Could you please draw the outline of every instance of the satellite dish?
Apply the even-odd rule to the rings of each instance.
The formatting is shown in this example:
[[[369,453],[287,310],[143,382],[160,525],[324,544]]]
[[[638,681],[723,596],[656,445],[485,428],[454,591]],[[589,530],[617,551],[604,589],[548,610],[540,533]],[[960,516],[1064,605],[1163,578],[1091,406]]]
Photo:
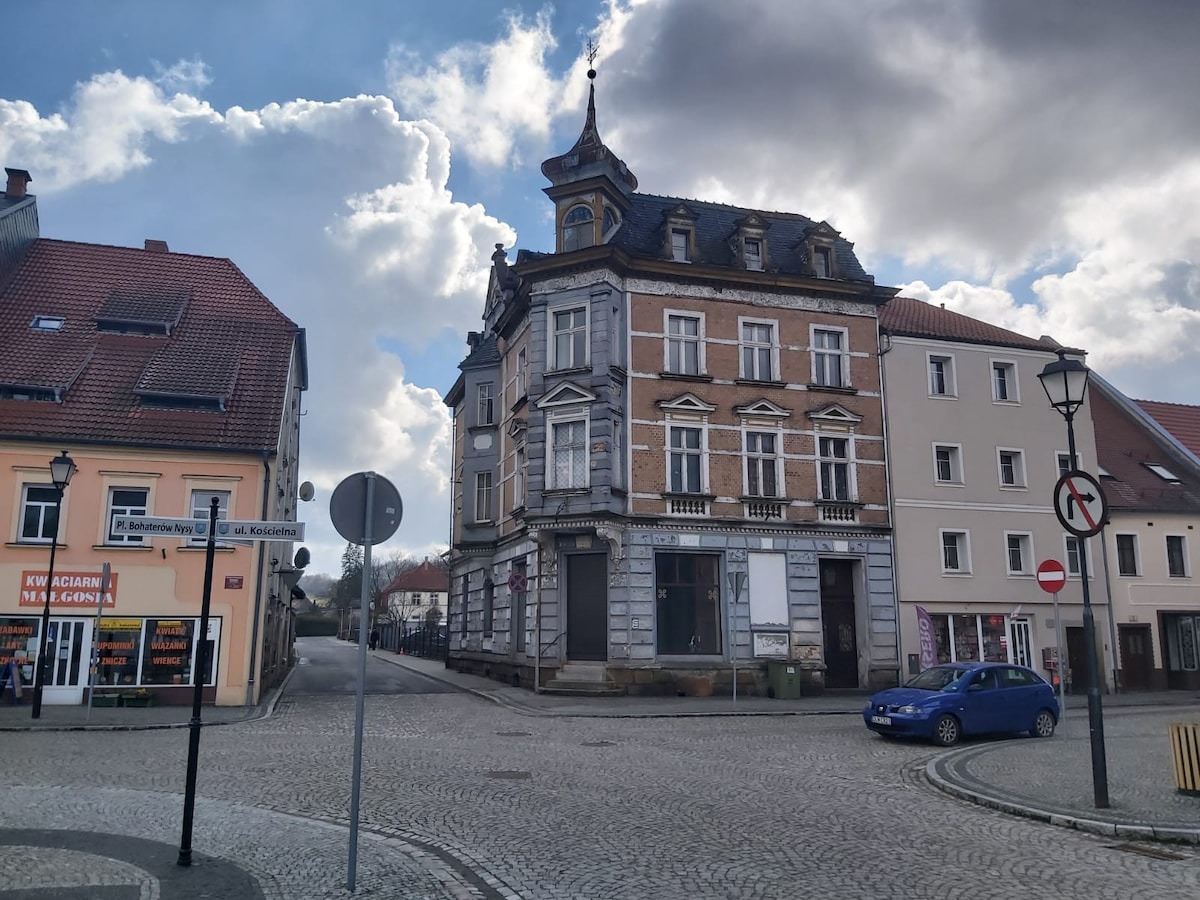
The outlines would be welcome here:
[[[311,556],[310,552],[307,548],[302,546],[296,551],[293,564],[298,569],[303,569],[311,562]]]
[[[299,488],[299,499],[306,502],[312,500],[315,494],[315,490],[313,484],[308,481],[304,481]]]

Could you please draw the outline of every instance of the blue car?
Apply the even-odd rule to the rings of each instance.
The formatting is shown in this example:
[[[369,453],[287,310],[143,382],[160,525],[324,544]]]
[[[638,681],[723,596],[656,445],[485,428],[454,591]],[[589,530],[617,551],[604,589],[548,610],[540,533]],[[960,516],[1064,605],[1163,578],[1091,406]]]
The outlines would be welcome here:
[[[1027,732],[1035,737],[1046,738],[1052,736],[1060,716],[1060,709],[1053,688],[1034,671],[1018,665],[973,662],[940,665],[926,669],[902,687],[887,689],[872,696],[863,712],[864,723],[868,729],[885,736],[925,738],[943,746],[953,745],[964,735]]]

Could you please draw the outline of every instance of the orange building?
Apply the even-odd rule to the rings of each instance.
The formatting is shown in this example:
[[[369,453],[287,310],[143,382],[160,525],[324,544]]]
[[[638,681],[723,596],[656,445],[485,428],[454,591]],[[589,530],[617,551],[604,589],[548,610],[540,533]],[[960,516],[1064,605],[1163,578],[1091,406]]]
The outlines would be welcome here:
[[[206,517],[214,497],[222,519],[296,521],[301,392],[307,388],[306,336],[228,260],[172,252],[159,240],[138,249],[40,239],[35,197],[26,191],[29,173],[8,168],[8,185],[0,206],[0,521],[7,530],[0,556],[0,669],[15,661],[26,686],[33,683],[52,543],[55,554],[44,703],[82,703],[89,680],[105,695],[137,690],[163,703],[190,703],[195,677],[204,678],[206,700],[225,706],[257,702],[262,689],[282,677],[289,665],[293,632],[288,571],[294,548],[285,542],[219,543],[215,558],[208,633],[198,634],[205,565],[204,541],[193,538],[122,534],[113,527],[114,516]],[[49,461],[67,451],[77,470],[62,494],[51,482]],[[110,589],[99,596],[103,564],[111,567]]]

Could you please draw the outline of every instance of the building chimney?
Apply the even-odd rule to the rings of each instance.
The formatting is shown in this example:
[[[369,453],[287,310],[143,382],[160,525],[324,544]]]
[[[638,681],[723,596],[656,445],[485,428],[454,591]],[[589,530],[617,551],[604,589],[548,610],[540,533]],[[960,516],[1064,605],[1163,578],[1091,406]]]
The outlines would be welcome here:
[[[9,199],[20,199],[26,196],[28,183],[32,181],[30,173],[26,170],[6,167],[7,181],[5,196]]]
[[[169,252],[168,244],[165,241],[152,239],[146,239],[144,246],[145,251],[164,253]]]

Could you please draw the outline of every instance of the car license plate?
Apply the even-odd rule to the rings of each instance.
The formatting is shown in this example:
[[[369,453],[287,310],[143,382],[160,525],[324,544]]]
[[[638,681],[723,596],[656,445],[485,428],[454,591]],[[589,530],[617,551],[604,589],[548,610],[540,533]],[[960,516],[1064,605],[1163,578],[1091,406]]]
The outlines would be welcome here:
[[[887,716],[873,715],[871,719],[872,724],[890,726],[892,722],[891,718]]]

